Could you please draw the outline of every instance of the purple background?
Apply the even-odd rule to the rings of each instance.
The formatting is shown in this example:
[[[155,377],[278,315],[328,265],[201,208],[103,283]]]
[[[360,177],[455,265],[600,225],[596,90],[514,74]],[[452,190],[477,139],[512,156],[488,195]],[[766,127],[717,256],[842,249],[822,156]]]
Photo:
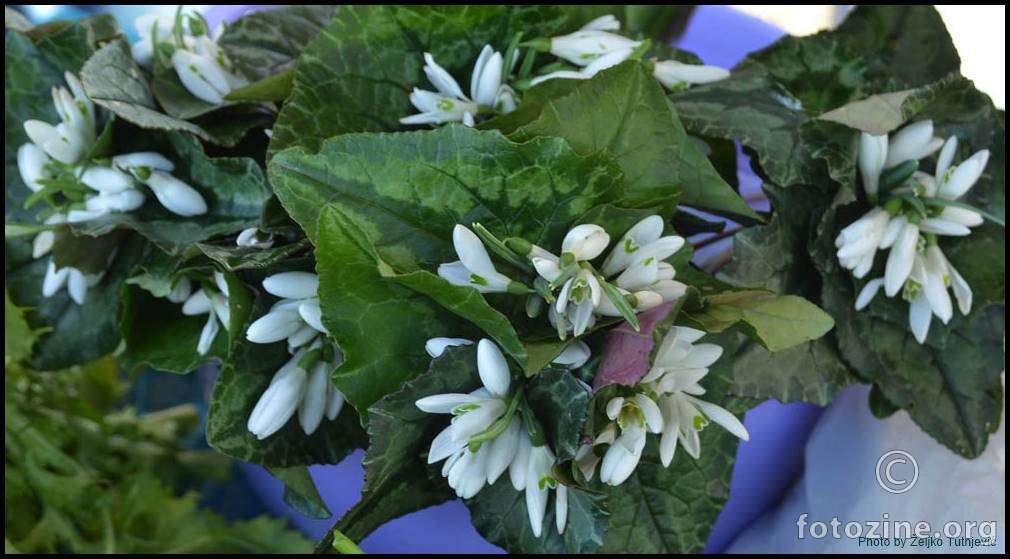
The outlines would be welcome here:
[[[751,435],[751,441],[740,443],[731,484],[731,497],[717,522],[706,547],[707,552],[722,552],[737,535],[764,511],[778,502],[785,491],[802,470],[803,448],[813,426],[822,411],[820,407],[799,403],[784,405],[776,401],[767,401],[747,412],[744,422]],[[501,553],[501,549],[485,541],[473,528],[467,510],[462,501],[456,500],[407,515],[384,525],[359,543],[364,551],[371,553]],[[766,47],[784,34],[778,29],[723,6],[699,6],[678,46],[696,53],[708,64],[731,67],[751,51]],[[356,451],[340,464],[311,466],[310,471],[324,500],[337,519],[358,501],[363,483],[362,451]],[[296,527],[312,537],[320,538],[331,525],[334,519],[316,520],[304,518],[282,502],[283,485],[258,466],[243,463],[243,469],[252,485],[275,515],[289,518]],[[739,165],[741,193],[756,208],[767,209],[767,203],[760,194],[760,180],[751,172],[747,158],[741,154]],[[212,26],[222,19],[232,19],[249,10],[250,6],[218,6],[207,11],[207,18]],[[730,249],[731,238],[707,246],[698,256],[712,258]]]

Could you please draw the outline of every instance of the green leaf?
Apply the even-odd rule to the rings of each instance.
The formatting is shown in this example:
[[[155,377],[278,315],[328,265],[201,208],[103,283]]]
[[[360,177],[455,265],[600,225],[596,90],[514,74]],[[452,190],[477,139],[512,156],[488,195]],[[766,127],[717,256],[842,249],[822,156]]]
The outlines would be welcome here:
[[[113,41],[102,48],[91,57],[82,69],[81,78],[88,96],[98,105],[104,107],[123,119],[145,129],[168,130],[178,130],[190,133],[208,141],[212,138],[202,128],[185,120],[164,114],[159,111],[152,93],[140,68],[133,59],[128,46],[124,41]]]
[[[304,516],[316,519],[330,518],[332,514],[319,494],[314,482],[307,467],[303,466],[284,468],[269,468],[270,473],[276,478],[283,482],[285,486],[283,497],[284,502]]]
[[[823,406],[829,405],[840,390],[848,385],[859,381],[844,362],[834,343],[832,335],[772,353],[755,343],[746,344],[735,357],[732,393],[757,400],[773,398],[782,402],[804,401]]]
[[[737,291],[708,296],[705,300],[705,306],[699,312],[683,312],[692,322],[708,332],[721,332],[739,323],[745,332],[769,351],[777,351],[789,348],[806,341],[815,340],[831,330],[834,323],[831,317],[812,303],[800,297],[789,295],[780,296],[764,291]]]
[[[424,75],[422,53],[428,52],[461,83],[465,83],[482,46],[487,43],[503,50],[515,32],[550,35],[562,24],[563,16],[556,7],[487,5],[483,6],[347,6],[338,11],[332,22],[308,45],[300,59],[291,96],[278,117],[270,149],[272,154],[288,146],[303,146],[308,152],[317,151],[324,139],[343,133],[401,130],[400,118],[416,112],[407,98],[413,87],[426,88],[428,83]]]
[[[8,361],[19,362],[31,357],[33,347],[41,332],[30,327],[25,316],[26,310],[16,306],[11,299],[9,294],[5,288],[5,356]]]
[[[718,516],[729,497],[730,483],[739,439],[712,422],[700,434],[700,459],[694,460],[682,449],[678,449],[669,468],[663,468],[659,458],[657,436],[649,435],[641,460],[630,478],[617,487],[605,486],[610,514],[602,553],[698,553],[703,549]],[[728,333],[713,337],[706,337],[704,341],[718,344],[726,349],[721,359],[715,363],[701,383],[707,391],[702,398],[726,408],[739,417],[747,407],[743,401],[727,397],[733,367],[732,358],[735,348],[736,333]]]
[[[579,157],[561,140],[544,138],[516,145],[495,131],[477,131],[461,126],[449,126],[436,131],[381,135],[348,135],[327,140],[318,154],[308,155],[298,148],[284,151],[271,160],[268,171],[278,196],[293,217],[316,243],[324,322],[341,342],[347,360],[334,379],[352,402],[361,410],[417,372],[425,357],[424,340],[441,335],[458,336],[473,329],[446,312],[434,300],[413,295],[386,278],[436,270],[439,264],[457,259],[450,240],[455,224],[480,222],[500,238],[518,236],[543,246],[557,246],[577,216],[619,194],[619,173],[615,164],[604,156]],[[453,288],[422,274],[395,279],[450,305],[452,311],[487,329],[523,367],[526,355],[505,321],[467,288]],[[472,296],[453,302],[453,296],[471,292]],[[320,208],[332,207],[319,218]]]
[[[227,356],[227,336],[222,327],[208,355],[198,355],[197,347],[203,327],[207,320],[207,315],[186,316],[181,313],[181,305],[162,298],[156,298],[143,289],[133,287],[125,290],[119,328],[126,345],[124,352],[117,357],[123,370],[134,371],[146,365],[162,370],[185,374],[191,372],[215,356]]]
[[[52,328],[35,343],[35,353],[31,361],[33,367],[44,370],[56,369],[91,361],[114,350],[120,342],[117,320],[124,280],[139,258],[141,242],[136,237],[122,244],[107,269],[104,277],[98,284],[89,288],[84,305],[75,304],[64,289],[47,298],[42,296],[41,288],[48,262],[47,258],[32,260],[30,247],[21,242],[6,241],[5,280],[11,299],[17,306],[30,309],[29,322],[32,328]]]
[[[470,391],[480,385],[476,367],[476,346],[448,347],[439,358],[430,361],[429,368],[368,408],[368,424],[369,446],[364,460],[365,482],[361,500],[341,518],[336,527],[353,541],[358,541],[389,520],[451,499],[451,491],[446,481],[437,475],[436,467],[427,465],[424,456],[437,433],[448,425],[450,416],[422,412],[414,405],[418,399],[435,394]]]
[[[766,183],[763,188],[775,211],[767,225],[745,229],[734,236],[733,259],[716,275],[719,279],[739,288],[765,289],[781,294],[790,293],[813,297],[817,296],[817,285],[809,280],[813,264],[809,257],[808,240],[831,200],[831,196],[827,189],[808,188],[798,189],[783,188]]]
[[[98,274],[105,271],[113,254],[121,244],[125,236],[124,232],[115,232],[99,237],[73,236],[67,227],[59,227],[54,232],[54,244],[51,252],[54,265],[58,269],[68,266],[73,267],[87,274]]]
[[[644,63],[629,61],[601,73],[596,77],[576,87],[572,93],[548,102],[538,119],[516,131],[512,137],[523,140],[538,136],[557,136],[566,139],[578,153],[586,155],[603,150],[609,150],[621,165],[627,181],[625,204],[633,207],[674,206],[678,197],[682,203],[720,212],[726,212],[760,220],[757,216],[719,175],[687,135],[665,93]]]
[[[589,392],[567,369],[547,368],[535,376],[527,386],[526,397],[527,401],[538,417],[545,418],[544,427],[550,447],[554,452],[559,462],[573,459],[578,448],[583,425],[587,416]]]
[[[568,487],[568,516],[564,535],[558,535],[555,526],[555,491],[551,491],[540,538],[533,535],[526,507],[525,493],[514,489],[508,479],[499,479],[495,484],[484,488],[472,499],[466,501],[474,527],[484,538],[512,553],[554,553],[583,554],[595,552],[604,542],[607,516],[603,496],[572,487]]]
[[[134,143],[132,150],[151,149],[164,154],[175,162],[176,167],[172,174],[201,193],[208,205],[208,212],[202,216],[188,217],[178,216],[164,209],[152,195],[141,209],[128,213],[112,213],[97,219],[71,226],[75,233],[94,236],[102,235],[114,229],[132,229],[143,235],[168,253],[179,254],[197,243],[218,235],[235,233],[247,227],[257,225],[263,205],[270,196],[270,190],[259,166],[253,159],[234,157],[208,157],[199,143],[195,138],[176,132],[168,134],[167,143],[161,138],[148,135],[146,143]]]
[[[232,90],[225,96],[225,100],[236,102],[250,102],[255,103],[272,101],[277,102],[284,101],[290,95],[296,70],[292,68]]]
[[[329,24],[338,7],[329,5],[293,5],[255,12],[245,15],[229,25],[217,43],[237,70],[251,80],[263,80],[283,74],[293,69],[298,58],[323,27]]]
[[[204,243],[197,244],[197,248],[205,255],[220,265],[224,269],[228,271],[237,271],[269,268],[290,258],[303,254],[311,248],[311,243],[306,239],[302,239],[295,242],[266,249],[208,244]]]

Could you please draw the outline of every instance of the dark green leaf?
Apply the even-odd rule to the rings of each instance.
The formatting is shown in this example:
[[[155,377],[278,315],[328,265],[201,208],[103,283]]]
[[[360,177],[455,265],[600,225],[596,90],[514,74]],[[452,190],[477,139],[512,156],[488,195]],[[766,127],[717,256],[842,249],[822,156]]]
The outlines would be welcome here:
[[[399,119],[415,112],[407,97],[413,87],[428,88],[423,71],[422,53],[428,52],[461,83],[465,83],[482,46],[487,43],[502,50],[515,33],[520,30],[529,35],[550,34],[560,26],[564,18],[557,8],[546,6],[346,6],[339,11],[330,24],[309,44],[300,60],[291,97],[279,115],[271,144],[271,153],[289,146],[303,146],[308,151],[316,151],[325,138],[349,132],[402,130]]]
[[[781,402],[805,401],[824,406],[828,406],[843,387],[859,381],[843,361],[834,344],[833,335],[795,346],[781,351],[771,352],[755,343],[745,344],[735,358],[732,392],[738,395],[759,400],[773,398]]]
[[[338,6],[324,5],[293,5],[247,14],[228,26],[218,43],[236,69],[250,80],[262,80],[281,74],[293,69],[298,58],[323,27],[328,25]]]
[[[42,332],[32,329],[27,322],[25,315],[26,309],[19,308],[12,301],[9,294],[5,288],[5,356],[8,361],[19,362],[31,357],[33,347],[37,339]]]
[[[284,101],[290,95],[293,85],[295,70],[291,68],[233,90],[225,96],[225,100],[236,102],[277,102]]]
[[[662,88],[652,76],[646,64],[630,61],[600,73],[597,77],[579,85],[572,93],[548,102],[538,119],[516,131],[513,136],[520,140],[538,136],[558,136],[566,139],[579,154],[588,154],[603,150],[609,150],[621,165],[627,181],[625,204],[634,207],[664,206],[673,207],[678,199],[685,204],[759,219],[740,197],[722,179],[686,133]]]
[[[514,489],[508,479],[499,479],[495,484],[484,488],[472,499],[467,501],[474,527],[486,539],[512,553],[552,553],[579,554],[594,553],[604,542],[607,516],[603,496],[572,487],[568,487],[568,516],[564,535],[558,535],[555,525],[555,491],[551,491],[540,538],[533,535],[526,507],[525,493]]]
[[[526,394],[527,401],[538,417],[545,419],[544,426],[550,448],[554,451],[559,462],[573,459],[578,447],[583,425],[586,419],[589,396],[587,389],[567,369],[549,368],[541,371],[528,384]]]
[[[307,467],[303,466],[284,468],[269,468],[270,473],[285,484],[285,488],[283,498],[284,502],[304,516],[316,519],[330,518],[332,514],[319,494],[314,482]]]
[[[179,130],[193,134],[206,140],[211,140],[210,136],[199,126],[181,119],[161,113],[158,109],[152,94],[141,70],[132,57],[128,45],[123,41],[115,41],[106,45],[92,56],[82,70],[82,81],[89,97],[97,104],[107,109],[127,121],[146,129]]]
[[[305,252],[311,248],[311,244],[306,238],[295,242],[266,249],[216,245],[201,243],[197,245],[202,253],[219,264],[227,271],[235,271],[268,268],[278,263]]]

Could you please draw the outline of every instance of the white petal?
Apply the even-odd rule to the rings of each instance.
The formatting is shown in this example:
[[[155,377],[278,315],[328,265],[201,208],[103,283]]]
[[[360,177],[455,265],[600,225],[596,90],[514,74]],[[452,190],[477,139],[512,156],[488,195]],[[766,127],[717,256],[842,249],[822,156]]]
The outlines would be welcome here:
[[[883,278],[877,278],[871,280],[864,285],[857,297],[855,304],[855,310],[859,311],[865,308],[874,298],[884,283]]]
[[[939,197],[952,200],[959,198],[974,186],[984,170],[989,157],[989,150],[981,150],[960,164],[949,174],[949,178],[940,184],[938,193]]]
[[[527,475],[528,477],[525,492],[526,501],[528,516],[534,536],[539,538],[542,532],[544,516],[545,517],[548,492],[547,488],[541,489],[539,486],[538,479],[532,477],[535,473],[531,471]]]
[[[310,299],[302,302],[298,307],[298,311],[301,318],[310,326],[315,330],[324,334],[329,334],[329,332],[322,323],[321,308],[320,303],[318,299]]]
[[[730,433],[744,441],[749,440],[749,434],[743,423],[727,410],[715,404],[691,397],[687,396],[710,420],[723,427]]]
[[[518,441],[515,457],[509,467],[509,474],[512,485],[515,490],[520,491],[526,488],[527,484],[527,476],[529,459],[532,446],[529,438],[526,434],[521,432]]]
[[[885,168],[890,168],[898,165],[908,160],[918,160],[929,154],[928,148],[933,138],[933,124],[931,120],[924,120],[906,126],[891,137],[889,144]]]
[[[454,440],[461,441],[467,440],[490,427],[505,411],[505,402],[496,399],[482,401],[478,408],[455,417],[452,422],[452,433]]]
[[[979,213],[969,209],[957,207],[945,207],[938,218],[969,227],[975,227],[980,225],[984,222],[984,218]]]
[[[932,315],[932,311],[929,303],[924,293],[920,292],[916,298],[911,303],[909,307],[909,324],[914,336],[918,343],[923,344],[927,337]]]
[[[660,433],[663,428],[663,416],[657,404],[650,398],[642,394],[636,394],[633,399],[643,414],[649,432],[656,433]]]
[[[466,441],[455,442],[451,439],[451,427],[446,427],[433,439],[428,454],[427,463],[432,464],[440,461],[463,450],[467,445]]]
[[[953,306],[944,278],[947,274],[948,265],[945,257],[938,246],[934,245],[927,248],[926,253],[926,261],[927,281],[923,288],[933,313],[946,325],[953,316]]]
[[[495,343],[486,338],[479,340],[477,348],[477,364],[479,375],[484,386],[494,397],[505,398],[509,395],[510,375],[508,364],[505,357]]]
[[[115,167],[124,170],[140,167],[147,167],[153,170],[159,170],[169,172],[174,171],[175,166],[168,158],[156,152],[132,152],[134,153],[122,154],[113,157],[112,162]]]
[[[207,210],[207,205],[200,193],[184,182],[162,171],[154,170],[144,182],[149,187],[163,206],[170,211],[178,215],[187,217],[205,214]]]
[[[919,235],[919,228],[914,224],[906,223],[902,229],[897,240],[891,249],[885,266],[885,293],[889,296],[894,296],[903,286],[911,271]]]
[[[480,82],[483,76],[483,71],[488,61],[495,52],[493,48],[489,45],[485,45],[481,51],[475,63],[471,76],[470,91],[474,101],[478,103],[483,103],[480,99],[478,92],[480,86]]]
[[[891,247],[898,238],[907,222],[907,218],[903,216],[899,216],[890,218],[879,243],[878,248],[883,249],[887,249]]]
[[[919,228],[921,232],[947,236],[966,236],[971,233],[970,229],[962,224],[946,220],[938,217],[936,218],[927,218],[922,220],[919,224]]]
[[[307,373],[290,361],[276,373],[268,388],[263,393],[250,415],[247,425],[248,430],[261,440],[280,430],[294,414],[302,399],[307,379]]]
[[[508,285],[510,281],[507,277],[497,272],[483,244],[477,235],[464,226],[457,224],[453,231],[453,241],[456,252],[464,266],[472,273],[483,278],[488,283],[487,287],[497,288],[504,290]]]
[[[330,381],[328,388],[325,416],[330,420],[335,420],[339,415],[343,407],[345,400],[345,398],[341,391],[338,389]]]
[[[603,228],[594,224],[580,224],[569,230],[562,242],[562,252],[569,252],[575,255],[577,261],[586,261],[594,259],[604,251],[609,243],[609,236]]]
[[[85,301],[88,287],[85,277],[80,271],[74,268],[67,267],[68,272],[67,279],[67,291],[73,301],[79,305],[83,305]]]
[[[568,512],[568,496],[567,487],[563,484],[559,482],[556,487],[555,500],[555,510],[556,526],[558,534],[563,534],[566,528]]]
[[[676,400],[670,397],[664,397],[660,399],[659,404],[664,417],[664,428],[661,437],[659,447],[661,462],[664,467],[669,467],[675,454],[680,430],[680,416],[676,409]]]
[[[435,358],[440,357],[447,347],[467,346],[473,344],[472,340],[460,338],[439,337],[426,340],[425,348],[430,357]]]
[[[566,70],[560,70],[534,77],[531,81],[531,87],[553,79],[577,79],[584,80],[593,77],[588,74],[578,71]]]
[[[464,100],[469,100],[463,93],[459,85],[453,77],[443,68],[437,64],[430,53],[424,53],[425,66],[424,71],[429,80],[441,94]]]
[[[612,420],[616,420],[623,406],[624,402],[624,398],[619,396],[613,398],[609,400],[606,406],[606,411],[608,418]]]
[[[231,89],[226,71],[214,60],[182,49],[177,49],[172,55],[171,62],[180,80],[185,88],[196,97],[208,103],[216,105],[223,103],[223,98]]]
[[[293,271],[275,274],[265,278],[262,283],[263,287],[267,292],[280,298],[295,299],[306,299],[316,297],[318,291],[319,279],[316,273]]]
[[[145,200],[144,194],[135,189],[132,189],[110,194],[102,194],[88,197],[85,202],[86,209],[90,211],[101,212],[127,212],[132,211],[142,206]]]
[[[117,193],[129,190],[133,190],[134,184],[133,178],[129,175],[119,170],[112,168],[93,165],[87,168],[80,176],[80,181],[89,187],[103,193]]]
[[[254,343],[272,343],[286,339],[297,331],[303,323],[298,313],[294,311],[273,311],[262,316],[249,326],[246,333],[246,339]]]
[[[591,355],[590,347],[584,342],[580,341],[576,341],[565,348],[551,363],[570,368],[578,368],[587,362]]]
[[[458,407],[471,404],[479,404],[484,400],[469,394],[455,393],[446,393],[428,396],[420,399],[415,402],[416,407],[422,411],[429,413],[450,414]]]
[[[287,340],[289,351],[302,347],[315,339],[319,334],[319,332],[307,324],[305,324],[294,333],[287,338]]]
[[[887,157],[888,139],[887,134],[876,136],[862,132],[860,139],[858,163],[865,191],[870,194],[875,194],[878,190],[880,175]]]
[[[219,331],[219,326],[217,318],[214,314],[208,314],[207,320],[201,332],[197,347],[197,350],[200,355],[206,355],[209,351],[216,336]]]
[[[314,366],[312,371],[309,375],[303,398],[298,410],[298,421],[305,435],[312,435],[321,423],[325,413],[329,381],[329,367],[327,363],[319,362]]]
[[[580,66],[586,66],[598,57],[615,50],[629,47],[633,49],[639,46],[641,42],[632,40],[606,31],[591,29],[577,31],[567,35],[552,38],[550,52],[554,55]]]
[[[19,172],[23,183],[35,193],[44,187],[36,181],[40,179],[50,178],[50,173],[46,170],[46,166],[51,161],[48,155],[40,148],[36,145],[30,142],[22,145],[18,148],[17,155],[17,163]]]
[[[503,67],[503,60],[502,55],[498,52],[494,52],[487,60],[480,72],[478,79],[477,87],[471,90],[473,101],[481,105],[493,105],[501,83]]]
[[[634,51],[634,48],[628,47],[629,48],[616,49],[597,58],[582,69],[582,73],[592,77],[604,70],[608,69],[621,63],[628,59]]]
[[[486,474],[488,483],[493,484],[508,468],[515,456],[520,438],[523,434],[519,419],[514,416],[506,431],[489,443],[487,449],[482,448],[481,452],[487,452]]]
[[[958,141],[958,137],[952,134],[946,141],[938,157],[935,172],[935,176],[942,181],[944,176],[952,163],[956,152]]]
[[[552,282],[558,278],[561,274],[560,266],[556,257],[552,259],[535,256],[530,259],[530,260],[538,274],[549,282]]]
[[[204,290],[200,289],[191,295],[184,303],[182,309],[182,313],[188,316],[192,316],[212,312],[211,301]]]
[[[613,14],[608,14],[597,17],[583,26],[580,30],[591,30],[614,31],[619,30],[621,26],[620,22]]]
[[[678,365],[682,368],[690,368],[688,369],[709,367],[719,359],[723,353],[723,349],[720,345],[704,343],[692,346],[686,357],[681,360]]]

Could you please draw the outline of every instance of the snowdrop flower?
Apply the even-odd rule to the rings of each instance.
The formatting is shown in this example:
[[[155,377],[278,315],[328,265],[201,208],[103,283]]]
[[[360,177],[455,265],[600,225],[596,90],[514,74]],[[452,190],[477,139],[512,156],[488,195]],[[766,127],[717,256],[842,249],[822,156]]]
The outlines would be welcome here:
[[[611,16],[607,19],[597,18],[579,30],[570,34],[551,38],[547,40],[547,49],[553,55],[566,60],[578,66],[587,66],[599,58],[615,51],[622,50],[632,51],[640,46],[642,42],[634,40],[609,32],[619,30],[619,24]]]
[[[232,81],[229,77],[229,72],[214,59],[202,56],[190,51],[179,49],[172,54],[171,63],[184,87],[193,95],[203,101],[216,105],[223,103],[224,97],[233,89]]]
[[[633,472],[639,461],[646,442],[646,432],[659,433],[663,428],[663,418],[655,401],[644,394],[637,394],[631,398],[617,397],[610,400],[606,407],[607,416],[617,424],[620,433],[609,446],[602,460],[600,468],[600,478],[602,482],[612,485],[618,485],[624,482]]]
[[[591,356],[591,351],[588,345],[580,340],[566,346],[558,356],[553,359],[552,363],[561,366],[572,369],[576,369],[582,366],[588,361]]]
[[[66,266],[57,269],[51,257],[48,262],[42,286],[42,295],[47,298],[52,297],[65,287],[71,299],[78,305],[82,305],[86,302],[87,292],[89,288],[99,284],[105,273],[93,274],[86,274],[77,268]]]
[[[699,432],[712,420],[737,437],[745,441],[750,437],[745,427],[732,413],[717,405],[698,398],[706,392],[698,383],[707,375],[710,367],[722,354],[722,348],[714,344],[695,344],[706,333],[686,327],[673,327],[664,337],[651,369],[641,382],[648,385],[659,394],[658,404],[663,416],[663,425],[660,443],[660,458],[664,466],[670,466],[679,441],[691,457],[696,458],[700,455]]]
[[[259,229],[255,227],[251,227],[240,232],[236,239],[236,246],[245,248],[268,249],[272,247],[274,243],[272,235],[261,236]]]
[[[38,181],[52,178],[53,174],[47,167],[52,160],[46,152],[35,144],[31,143],[25,143],[18,148],[17,155],[17,162],[19,173],[23,183],[33,192],[37,192],[43,188],[43,185]]]
[[[876,252],[880,248],[891,223],[900,223],[891,217],[889,213],[882,208],[876,206],[858,220],[844,228],[835,239],[838,260],[843,267],[853,271],[853,275],[858,278],[864,277],[873,265]]]
[[[227,282],[223,274],[215,271],[213,275],[214,287],[207,286],[192,293],[192,283],[186,278],[181,278],[167,299],[176,302],[183,299],[182,313],[187,316],[196,316],[207,314],[207,319],[198,342],[197,350],[200,355],[207,355],[221,327],[228,331],[230,324],[229,290]]]
[[[483,113],[508,113],[516,109],[515,92],[502,80],[509,69],[504,69],[504,56],[485,44],[475,63],[471,77],[470,96],[465,95],[457,81],[435,61],[431,53],[424,53],[424,71],[429,81],[438,91],[414,89],[410,96],[410,101],[420,113],[401,118],[400,122],[407,125],[424,124],[437,124],[456,121],[473,127],[477,116]]]
[[[471,438],[487,430],[507,413],[511,401],[509,365],[498,347],[491,340],[483,339],[477,343],[477,367],[482,387],[466,394],[460,393],[437,394],[418,399],[415,406],[427,413],[452,414],[451,423],[433,439],[428,456],[429,465],[446,459],[441,473],[461,498],[471,498],[487,483],[494,483],[512,464],[522,438],[528,438],[517,417],[513,416],[503,433],[489,440],[483,440],[475,450],[471,448]]]
[[[925,343],[933,315],[946,325],[953,316],[953,307],[948,288],[953,290],[955,300],[962,314],[967,315],[971,310],[973,294],[970,287],[963,277],[950,263],[937,244],[928,244],[925,248],[920,247],[914,254],[912,269],[902,288],[902,298],[909,302],[909,327],[919,344]],[[884,278],[875,278],[866,283],[858,295],[855,304],[855,310],[861,310],[868,306],[884,284]]]
[[[609,236],[602,227],[594,224],[582,224],[574,227],[568,232],[562,242],[562,256],[567,253],[573,254],[576,261],[587,261],[595,259],[606,249],[610,240]]]
[[[286,340],[290,351],[315,341],[320,334],[327,335],[328,331],[322,324],[321,309],[317,293],[319,284],[318,275],[307,272],[284,272],[266,277],[262,283],[264,290],[280,299],[269,311],[251,324],[246,331],[246,338],[253,343],[271,343]]]
[[[938,150],[944,143],[942,139],[933,136],[933,122],[929,120],[924,120],[907,125],[891,137],[887,149],[884,169],[889,169],[910,160],[917,161],[926,157]]]
[[[457,224],[453,231],[453,242],[455,250],[460,260],[454,262],[441,264],[438,269],[438,275],[455,285],[473,287],[482,293],[507,292],[512,288],[524,293],[525,287],[517,285],[514,281],[496,270],[485,247],[477,235],[465,226]]]
[[[655,61],[653,73],[654,77],[666,88],[672,90],[678,90],[690,85],[711,83],[729,77],[729,71],[719,67],[708,65],[700,65],[686,64],[675,60]]]
[[[858,164],[864,189],[869,196],[876,196],[879,186],[879,179],[887,159],[888,147],[888,135],[872,135],[861,131],[858,157]]]
[[[566,281],[559,294],[556,303],[552,308],[553,313],[548,316],[555,318],[551,321],[556,324],[556,316],[565,316],[568,324],[570,324],[574,336],[579,336],[595,324],[594,311],[603,299],[603,289],[595,274],[585,269],[580,269],[574,276]]]
[[[312,352],[321,349],[318,341],[312,346],[299,349],[284,366],[275,373],[270,384],[261,396],[248,419],[247,429],[260,440],[267,438],[281,429],[297,412],[298,422],[305,435],[312,435],[318,428],[324,418],[333,420],[337,418],[344,404],[344,396],[330,381],[329,374],[337,365],[318,358],[313,359]]]
[[[553,79],[559,78],[564,79],[590,79],[600,72],[610,68],[619,64],[630,58],[636,49],[635,47],[617,48],[597,58],[587,65],[577,70],[560,70],[534,77],[529,84],[532,86]]]
[[[247,80],[234,72],[228,59],[219,48],[217,43],[224,31],[224,26],[219,26],[211,37],[207,34],[206,23],[198,16],[186,16],[181,19],[181,39],[174,33],[175,17],[145,15],[137,18],[134,22],[141,39],[132,46],[133,55],[139,64],[149,66],[154,59],[154,54],[159,45],[169,45],[171,49],[170,63],[186,90],[202,101],[215,105],[223,104],[225,96],[234,89],[247,84]]]
[[[29,120],[24,122],[23,127],[30,140],[49,157],[65,164],[75,163],[91,150],[96,140],[95,125],[95,107],[85,93],[82,85],[76,76],[68,72],[64,76],[70,91],[63,87],[53,87],[52,92],[53,104],[61,120],[56,126],[39,120]],[[26,170],[29,178],[40,172],[44,165],[38,167],[41,156],[32,150],[25,153]],[[35,181],[24,181],[31,189],[36,185]],[[43,177],[34,176],[35,180]],[[19,169],[21,158],[19,154]],[[22,172],[23,179],[26,172]]]

